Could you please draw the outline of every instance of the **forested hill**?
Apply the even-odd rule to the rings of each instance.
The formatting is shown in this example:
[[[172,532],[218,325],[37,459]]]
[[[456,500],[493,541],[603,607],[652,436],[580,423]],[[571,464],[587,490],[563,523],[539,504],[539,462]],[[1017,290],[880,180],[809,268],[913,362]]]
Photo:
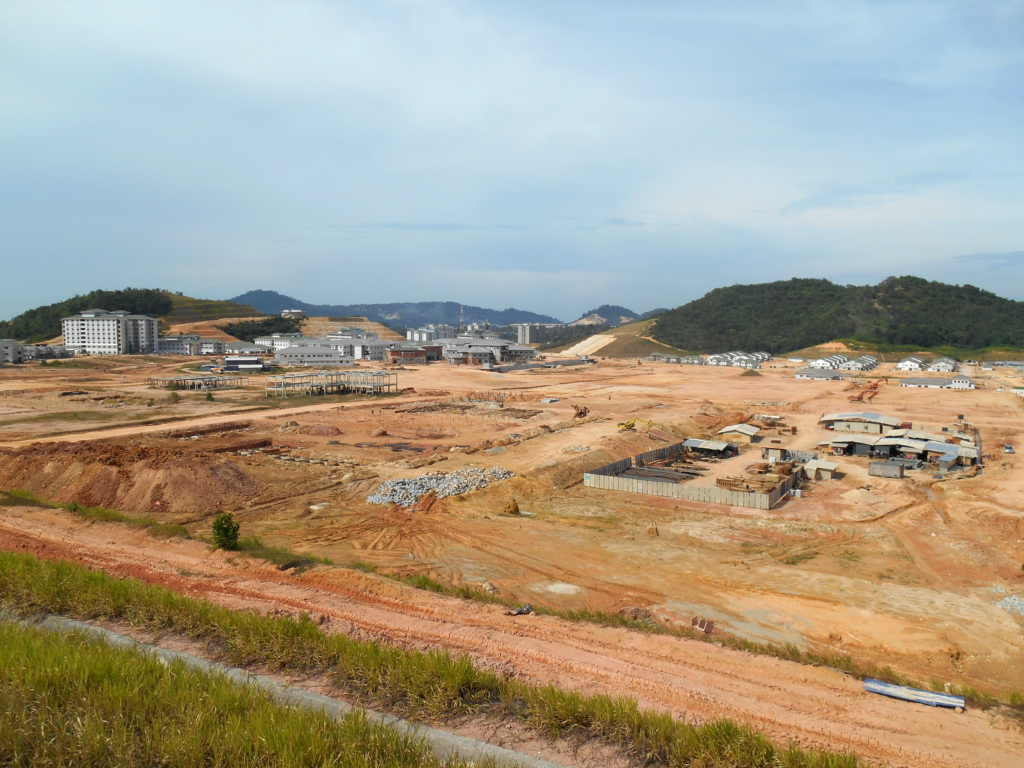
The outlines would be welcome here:
[[[391,327],[416,327],[430,323],[459,324],[461,306],[455,302],[412,302],[381,304],[323,305],[310,304],[274,291],[254,290],[233,298],[232,301],[248,304],[267,314],[278,314],[285,309],[300,309],[310,316],[361,316]],[[489,321],[499,326],[517,323],[555,323],[560,322],[553,317],[513,308],[501,310],[465,305],[461,308],[465,322],[476,322]]]
[[[687,351],[712,353],[733,350],[761,350],[775,353],[792,351],[846,337],[873,344],[912,345],[927,348],[947,345],[967,349],[980,349],[991,346],[1019,346],[1024,340],[1024,302],[1009,300],[969,285],[951,285],[909,277],[889,278],[875,286],[842,286],[820,279],[801,279],[715,289],[699,299],[662,314],[652,330],[655,340]]]
[[[39,307],[25,312],[9,321],[0,321],[0,339],[7,338],[33,343],[51,339],[62,334],[61,318],[89,309],[124,310],[134,314],[150,315],[156,317],[169,314],[173,308],[171,296],[164,290],[127,288],[113,291],[98,290],[57,303]]]

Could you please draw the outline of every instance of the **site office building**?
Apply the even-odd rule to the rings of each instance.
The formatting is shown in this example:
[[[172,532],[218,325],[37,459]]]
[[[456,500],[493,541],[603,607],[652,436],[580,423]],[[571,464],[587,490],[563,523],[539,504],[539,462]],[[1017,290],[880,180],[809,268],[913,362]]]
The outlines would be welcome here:
[[[122,310],[109,311],[98,309],[91,309],[74,316],[62,318],[62,326],[65,346],[93,355],[119,355],[157,352],[158,320],[149,316],[134,315]]]

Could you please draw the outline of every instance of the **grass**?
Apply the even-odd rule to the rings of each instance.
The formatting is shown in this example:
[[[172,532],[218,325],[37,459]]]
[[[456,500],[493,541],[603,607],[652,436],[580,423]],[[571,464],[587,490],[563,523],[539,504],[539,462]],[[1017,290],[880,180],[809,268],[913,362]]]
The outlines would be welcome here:
[[[336,720],[318,711],[302,710],[278,704],[256,687],[236,684],[222,676],[193,670],[180,661],[166,663],[130,650],[116,648],[80,634],[57,634],[8,624],[0,626],[0,765],[29,765],[178,766],[182,768],[213,766],[331,766],[351,768],[463,765],[438,761],[420,740],[399,734],[379,724],[371,724],[360,711]]]
[[[0,422],[0,426],[6,426],[18,424],[39,423],[57,421],[74,423],[90,421],[106,421],[115,418],[118,414],[108,411],[69,411],[65,412],[53,412],[31,417],[8,420]]]
[[[102,507],[83,506],[75,502],[67,503],[53,503],[27,491],[14,490],[10,491],[0,491],[0,506],[24,506],[63,509],[72,513],[87,521],[119,523],[146,530],[151,535],[163,538],[176,537],[189,539],[193,537],[187,528],[181,525],[166,524],[152,518],[130,516],[115,510]]]
[[[268,545],[255,535],[240,539],[238,551],[249,556],[254,557],[268,561],[284,569],[313,564],[333,565],[333,561],[328,558],[314,555],[307,553],[298,554],[286,548]]]
[[[204,641],[234,666],[263,666],[280,671],[328,674],[338,687],[364,702],[421,718],[437,718],[473,712],[520,719],[537,731],[553,736],[579,736],[600,739],[625,749],[642,763],[707,768],[856,768],[861,763],[850,753],[804,750],[796,746],[779,747],[755,729],[724,720],[696,726],[665,713],[641,709],[634,699],[570,692],[551,686],[538,686],[477,668],[467,656],[454,657],[442,650],[424,652],[353,640],[341,634],[328,635],[304,614],[299,620],[234,611],[131,579],[116,579],[67,562],[41,561],[24,554],[0,553],[0,607],[18,614],[49,612],[77,618],[119,620]],[[161,697],[144,688],[145,695],[158,703]]]

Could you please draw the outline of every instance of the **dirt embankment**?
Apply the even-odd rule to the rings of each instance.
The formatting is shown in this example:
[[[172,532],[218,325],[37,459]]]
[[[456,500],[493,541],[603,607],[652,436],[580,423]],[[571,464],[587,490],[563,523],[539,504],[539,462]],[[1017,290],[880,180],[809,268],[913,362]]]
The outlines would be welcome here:
[[[199,542],[154,539],[141,532],[104,524],[90,525],[57,511],[9,508],[0,518],[0,550],[25,552],[48,559],[65,559],[208,599],[231,608],[326,616],[331,628],[357,638],[373,638],[415,649],[444,647],[457,654],[466,653],[477,663],[540,684],[551,683],[587,693],[606,693],[636,697],[640,703],[700,723],[727,717],[752,725],[782,744],[793,741],[810,748],[850,749],[871,764],[905,768],[973,768],[1018,766],[1024,740],[1018,727],[996,712],[970,708],[965,715],[896,701],[864,692],[860,682],[827,668],[807,666],[682,639],[566,621],[552,617],[507,617],[502,607],[472,603],[405,587],[392,581],[342,568],[319,567],[305,574],[284,573],[271,566],[226,556]],[[415,530],[436,516],[403,514]]]
[[[0,488],[27,490],[55,502],[77,502],[85,505],[110,507],[126,511],[179,515],[236,507],[264,491],[263,483],[220,455],[223,451],[250,447],[251,439],[243,446],[236,441],[230,445],[209,445],[198,451],[187,446],[173,449],[112,443],[63,443],[39,444],[16,450],[0,451]]]

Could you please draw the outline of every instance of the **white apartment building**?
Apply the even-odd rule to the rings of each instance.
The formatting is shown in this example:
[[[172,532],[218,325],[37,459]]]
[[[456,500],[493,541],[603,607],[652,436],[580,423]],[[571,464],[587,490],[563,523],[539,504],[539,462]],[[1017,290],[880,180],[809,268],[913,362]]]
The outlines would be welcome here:
[[[429,328],[421,328],[417,329],[408,329],[406,332],[407,341],[416,342],[432,342],[439,338],[439,334],[435,329]]]
[[[74,316],[62,318],[62,326],[65,346],[92,355],[117,355],[151,353],[157,352],[158,336],[158,320],[147,316],[133,315],[121,310],[109,311],[98,309],[91,309]]]

